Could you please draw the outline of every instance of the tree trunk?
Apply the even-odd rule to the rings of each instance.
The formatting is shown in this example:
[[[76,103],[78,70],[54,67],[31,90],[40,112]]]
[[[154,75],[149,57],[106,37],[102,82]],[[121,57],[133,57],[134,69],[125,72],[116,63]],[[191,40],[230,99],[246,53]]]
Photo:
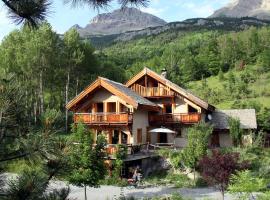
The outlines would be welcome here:
[[[223,200],[224,200],[225,193],[224,195],[225,192],[224,189],[221,189],[222,199]]]
[[[193,174],[194,178],[193,176],[194,180],[194,186],[196,186],[196,173],[195,175],[196,172],[194,167],[193,172]]]
[[[77,75],[76,82],[76,96],[78,95],[78,91],[79,83],[79,79]]]
[[[41,69],[39,77],[40,78],[39,83],[39,91],[40,105],[40,114],[43,114],[44,110],[44,104],[43,89],[43,72]]]
[[[70,79],[70,71],[68,71],[67,76],[67,80],[65,90],[65,104],[69,103],[68,102],[69,89]],[[65,113],[65,130],[67,134],[68,131],[68,111],[66,108]]]
[[[3,112],[1,109],[0,114],[0,143],[4,135],[4,127],[2,127],[2,120],[3,116]]]
[[[87,200],[87,186],[85,184],[84,187],[85,200]]]
[[[37,110],[38,104],[37,99],[35,99],[33,111],[34,113],[33,112],[34,116],[34,122],[36,125],[37,121]],[[37,92],[34,93],[37,94]],[[36,95],[35,94],[35,96],[36,96]]]

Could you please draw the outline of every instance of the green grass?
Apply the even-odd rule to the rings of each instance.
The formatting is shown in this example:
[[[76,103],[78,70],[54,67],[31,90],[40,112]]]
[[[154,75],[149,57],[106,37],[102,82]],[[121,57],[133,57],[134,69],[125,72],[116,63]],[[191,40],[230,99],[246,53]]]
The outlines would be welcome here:
[[[230,95],[228,94],[229,96],[223,100],[219,102],[211,102],[211,98],[208,102],[214,105],[219,109],[228,109],[232,108],[233,103],[237,100],[241,102],[241,103],[254,102],[258,103],[264,107],[266,107],[270,108],[270,72],[264,73],[263,73],[259,71],[259,67],[255,66],[247,66],[247,70],[254,76],[254,81],[252,82],[247,86],[250,91],[250,93],[246,98],[238,99],[230,99]],[[220,80],[218,76],[213,76],[206,79],[208,87],[219,95],[226,95],[226,92],[224,89],[224,86],[227,82],[228,73],[224,74],[225,79],[221,80]],[[188,89],[192,91],[193,91],[193,93],[198,95],[200,94],[202,89],[201,90],[202,81],[193,81],[188,84]],[[241,71],[233,70],[234,75],[238,78],[240,78],[241,73],[244,73]]]

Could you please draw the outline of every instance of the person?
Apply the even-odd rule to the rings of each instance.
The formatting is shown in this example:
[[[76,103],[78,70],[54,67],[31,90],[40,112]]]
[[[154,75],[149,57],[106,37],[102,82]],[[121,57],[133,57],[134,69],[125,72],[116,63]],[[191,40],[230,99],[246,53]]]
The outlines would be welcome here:
[[[131,183],[136,183],[141,180],[141,176],[142,178],[139,167],[136,167],[133,174],[131,179],[128,179],[128,182]]]
[[[134,183],[136,183],[138,180],[138,166],[134,171],[132,178]]]

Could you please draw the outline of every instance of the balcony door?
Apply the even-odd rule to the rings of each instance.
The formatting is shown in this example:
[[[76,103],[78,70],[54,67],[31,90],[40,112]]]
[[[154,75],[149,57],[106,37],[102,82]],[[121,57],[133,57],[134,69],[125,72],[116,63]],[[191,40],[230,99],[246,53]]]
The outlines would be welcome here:
[[[173,122],[172,108],[172,104],[164,104],[164,111],[163,111],[165,115],[164,116],[164,120],[167,122]],[[164,137],[165,139],[165,136]]]
[[[108,112],[112,113],[116,113],[116,102],[108,102],[107,106],[108,106],[107,110],[108,108]]]
[[[97,112],[99,113],[103,113],[104,112],[103,107],[103,103],[98,103],[96,104],[97,108]]]

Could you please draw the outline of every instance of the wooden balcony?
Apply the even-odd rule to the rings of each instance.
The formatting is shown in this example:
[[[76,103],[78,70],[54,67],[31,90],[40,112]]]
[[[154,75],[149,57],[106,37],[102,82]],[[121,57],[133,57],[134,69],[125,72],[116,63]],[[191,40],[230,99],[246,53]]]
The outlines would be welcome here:
[[[130,88],[134,91],[144,97],[171,97],[175,95],[176,94],[172,91],[171,91],[169,87],[145,87],[138,84],[135,84]]]
[[[178,123],[187,124],[191,124],[200,122],[201,118],[201,114],[199,113],[189,113],[185,114],[150,114],[149,117],[149,123],[154,125],[155,124],[173,124]]]
[[[120,125],[124,124],[128,124],[133,122],[133,115],[128,113],[75,113],[74,116],[74,123],[82,122],[83,123],[91,125],[107,125],[116,124],[116,125],[120,124]]]

